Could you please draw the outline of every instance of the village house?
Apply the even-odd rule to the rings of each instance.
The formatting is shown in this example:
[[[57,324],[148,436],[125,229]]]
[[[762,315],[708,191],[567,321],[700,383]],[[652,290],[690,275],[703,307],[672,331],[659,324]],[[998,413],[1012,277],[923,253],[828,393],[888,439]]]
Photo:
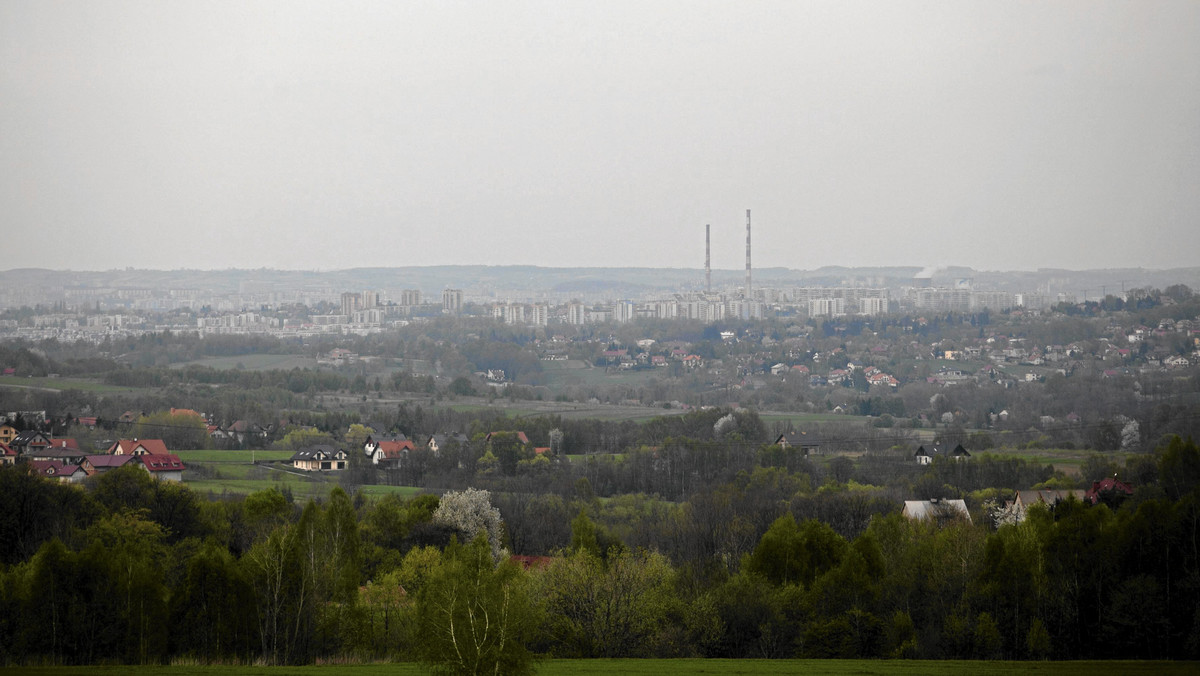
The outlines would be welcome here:
[[[790,432],[778,436],[774,443],[784,449],[793,448],[800,450],[805,457],[811,454],[820,454],[820,439],[814,434],[810,434],[806,432]]]
[[[52,460],[29,460],[28,465],[40,476],[63,483],[80,483],[89,476],[89,472],[82,465],[65,465],[60,462]]]
[[[137,462],[154,477],[163,481],[181,482],[185,466],[178,456],[168,453],[163,454],[142,454],[133,456],[131,462]]]
[[[905,501],[902,513],[904,517],[914,520],[932,520],[940,524],[957,519],[963,519],[970,523],[971,517],[963,499],[957,499],[934,498],[929,500],[909,500]]]
[[[107,453],[115,455],[130,455],[134,456],[147,455],[164,455],[170,453],[162,439],[135,439],[119,439],[108,448]]]
[[[297,450],[289,460],[294,468],[304,471],[336,471],[346,469],[348,460],[348,456],[345,450],[335,448],[329,445],[320,445]]]

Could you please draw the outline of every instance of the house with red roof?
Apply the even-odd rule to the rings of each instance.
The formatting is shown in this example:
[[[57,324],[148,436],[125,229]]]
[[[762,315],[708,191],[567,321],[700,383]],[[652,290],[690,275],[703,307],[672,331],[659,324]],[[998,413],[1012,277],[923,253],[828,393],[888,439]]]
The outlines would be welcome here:
[[[1085,494],[1084,499],[1094,505],[1103,502],[1110,505],[1116,504],[1128,497],[1133,495],[1134,491],[1131,485],[1112,476],[1098,481],[1094,481],[1091,487]]]
[[[10,448],[7,444],[0,442],[0,466],[11,465],[15,464],[17,455],[16,451]]]
[[[101,474],[122,467],[132,461],[136,462],[135,456],[129,455],[94,454],[86,456],[88,463],[92,466],[94,473]]]
[[[526,445],[530,445],[530,441],[527,436],[523,431],[517,431],[516,434],[518,439],[522,444]],[[495,434],[501,433],[499,432],[489,432],[485,438],[485,443],[490,442]]]
[[[384,464],[396,465],[401,464],[410,452],[416,449],[414,442],[406,439],[402,441],[389,440],[366,443],[367,454],[373,464],[377,465]]]
[[[51,460],[29,460],[28,465],[40,476],[63,483],[78,483],[87,478],[88,473],[81,465],[64,465],[59,462]]]
[[[135,456],[146,455],[166,455],[170,453],[162,439],[134,439],[125,439],[119,440],[109,447],[106,453],[117,455],[131,455]]]
[[[130,462],[137,462],[153,476],[161,480],[178,482],[182,481],[182,476],[185,466],[177,455],[168,453],[160,454],[148,454],[135,455]]]

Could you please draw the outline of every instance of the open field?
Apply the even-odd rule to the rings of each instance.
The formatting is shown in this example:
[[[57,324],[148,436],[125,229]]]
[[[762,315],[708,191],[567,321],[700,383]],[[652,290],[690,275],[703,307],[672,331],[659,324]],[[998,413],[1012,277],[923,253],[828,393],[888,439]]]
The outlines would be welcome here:
[[[215,357],[172,364],[171,368],[178,369],[193,365],[207,367],[219,370],[238,369],[253,371],[304,369],[317,369],[317,359],[303,355],[275,354],[248,354],[239,356],[221,357]]]
[[[1028,674],[1055,676],[1092,676],[1098,673],[1113,673],[1125,676],[1180,675],[1197,673],[1200,664],[1193,662],[1109,661],[1045,662],[832,660],[745,660],[697,659],[657,660],[623,659],[595,659],[591,660],[547,660],[537,665],[538,676],[606,676],[612,674],[636,676],[665,676],[692,674],[776,676],[799,674],[842,676],[960,676],[967,673],[976,676],[1018,676]],[[419,665],[412,663],[287,667],[232,666],[185,666],[151,667],[112,666],[92,667],[32,667],[19,669],[19,673],[35,676],[115,676],[134,673],[161,676],[413,676],[429,673]]]
[[[31,389],[40,389],[57,391],[78,390],[99,393],[128,393],[137,391],[137,388],[125,387],[105,384],[92,379],[52,378],[40,378],[9,376],[0,376],[0,386],[6,386]]]
[[[192,490],[202,494],[211,492],[216,496],[224,494],[243,495],[275,487],[289,487],[296,500],[319,499],[327,497],[332,489],[340,484],[334,479],[323,481],[305,481],[303,477],[285,474],[283,478],[251,479],[215,479],[187,480],[183,484]],[[381,497],[391,494],[397,494],[403,497],[411,497],[428,491],[419,487],[378,485],[367,485],[354,488],[369,497]]]
[[[175,452],[184,462],[225,463],[249,463],[253,461],[286,461],[293,455],[292,451],[284,450],[184,450]]]

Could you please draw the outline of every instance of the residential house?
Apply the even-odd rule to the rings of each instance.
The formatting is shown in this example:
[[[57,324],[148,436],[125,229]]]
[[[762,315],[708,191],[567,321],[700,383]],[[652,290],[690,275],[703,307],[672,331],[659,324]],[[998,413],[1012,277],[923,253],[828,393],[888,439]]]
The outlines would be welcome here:
[[[334,471],[346,469],[348,462],[348,453],[343,449],[338,449],[328,445],[320,445],[297,450],[290,459],[294,468],[304,471]]]
[[[116,442],[106,451],[110,454],[119,455],[130,455],[137,456],[149,454],[152,455],[165,455],[170,453],[162,439],[134,439],[123,439]]]
[[[932,463],[932,455],[927,451],[923,445],[919,446],[914,456],[916,463],[920,465],[928,465]]]
[[[6,444],[10,444],[15,437],[19,434],[19,430],[8,424],[0,425],[0,443]]]
[[[517,438],[522,444],[527,446],[531,444],[531,442],[523,431],[516,431]],[[504,432],[500,431],[496,431],[494,432],[489,432],[485,438],[485,444],[491,442],[494,435]]]
[[[1091,488],[1086,491],[1084,499],[1094,505],[1103,502],[1111,506],[1117,504],[1128,496],[1132,496],[1134,491],[1131,485],[1113,477],[1097,481],[1094,481]]]
[[[50,447],[52,443],[49,436],[41,432],[34,430],[26,430],[18,434],[8,445],[21,456],[27,457],[31,457],[31,454]]]
[[[409,452],[415,450],[416,446],[411,440],[399,441],[388,440],[376,442],[371,442],[365,445],[369,449],[366,454],[374,465],[387,465],[396,466],[402,464]]]
[[[1072,498],[1082,501],[1085,497],[1085,491],[1078,489],[1061,489],[1057,490],[1027,490],[1017,491],[1013,498],[1004,506],[1004,523],[1019,523],[1025,520],[1028,510],[1035,505],[1042,505],[1052,510],[1061,502]]]
[[[27,464],[39,475],[63,483],[78,483],[83,481],[88,475],[87,471],[79,465],[65,465],[53,460],[30,460]]]
[[[929,500],[921,500],[905,501],[902,515],[913,520],[934,520],[940,524],[951,520],[964,519],[969,523],[972,521],[964,500],[960,499],[941,499],[936,498]]]
[[[7,445],[6,443],[0,442],[0,466],[11,465],[15,464],[17,456],[17,452]]]
[[[169,481],[178,482],[182,481],[182,474],[185,468],[184,464],[177,455],[168,453],[162,454],[147,454],[133,455],[131,462],[137,462],[154,477],[163,481]]]
[[[125,465],[134,460],[135,456],[129,455],[95,454],[86,456],[86,458],[96,474],[102,474]]]
[[[446,448],[449,445],[465,445],[469,441],[466,434],[456,433],[450,434],[436,434],[432,435],[425,441],[424,446],[436,455]]]
[[[774,443],[784,449],[793,448],[799,449],[805,457],[811,454],[820,454],[820,439],[814,434],[810,434],[806,432],[792,432],[779,435]]]

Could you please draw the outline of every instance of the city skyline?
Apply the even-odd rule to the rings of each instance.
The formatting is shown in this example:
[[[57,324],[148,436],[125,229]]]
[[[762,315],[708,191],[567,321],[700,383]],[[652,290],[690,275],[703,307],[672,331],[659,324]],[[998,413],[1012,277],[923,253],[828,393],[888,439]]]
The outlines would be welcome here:
[[[345,270],[353,268],[460,264],[704,269],[706,225],[710,225],[713,270],[742,268],[745,209],[754,212],[754,269],[957,265],[982,270],[1192,267],[1200,230],[1200,4],[1163,1],[1033,4],[911,3],[606,3],[598,8],[521,2],[493,6],[299,2],[254,4],[12,3],[0,6],[0,226],[10,253],[1,268]]]

